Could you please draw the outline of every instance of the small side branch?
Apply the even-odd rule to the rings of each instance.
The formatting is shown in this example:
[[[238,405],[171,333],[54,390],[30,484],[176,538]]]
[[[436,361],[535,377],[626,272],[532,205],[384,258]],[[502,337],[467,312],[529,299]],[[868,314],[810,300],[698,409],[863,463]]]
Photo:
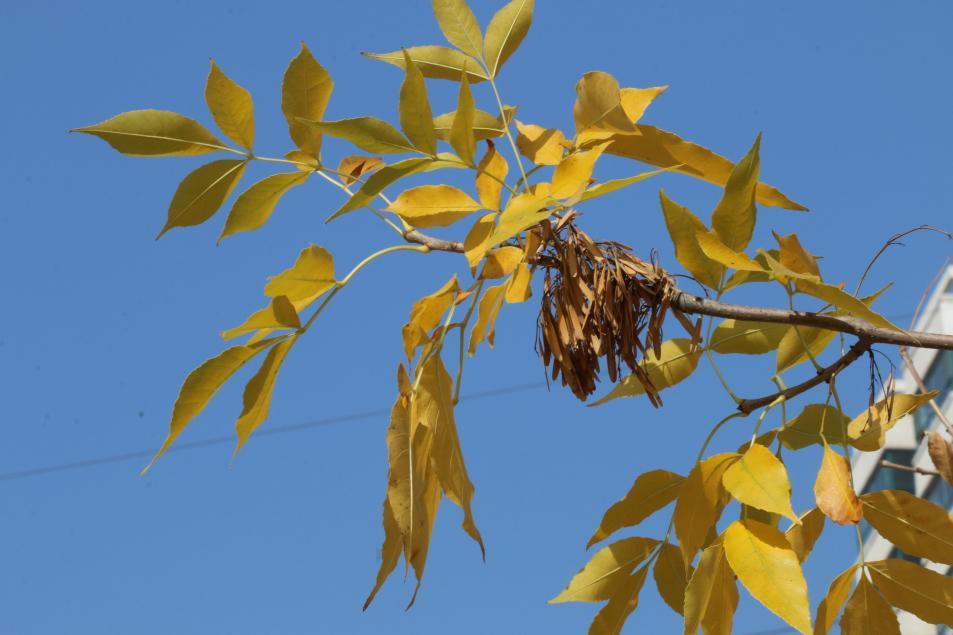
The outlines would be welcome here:
[[[940,475],[940,473],[936,470],[925,468],[904,465],[885,460],[881,460],[880,465],[884,467],[898,470],[908,472],[926,475]]]

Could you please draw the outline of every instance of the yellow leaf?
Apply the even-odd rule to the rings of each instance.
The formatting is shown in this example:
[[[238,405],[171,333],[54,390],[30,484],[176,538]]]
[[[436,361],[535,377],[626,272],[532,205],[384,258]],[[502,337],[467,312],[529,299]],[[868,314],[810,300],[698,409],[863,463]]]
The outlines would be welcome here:
[[[729,635],[732,630],[733,617],[739,599],[734,575],[728,565],[722,541],[718,541],[704,550],[686,588],[683,608],[684,622],[684,635],[697,635],[700,625],[706,635]]]
[[[406,69],[404,51],[408,54],[426,78],[459,81],[464,68],[471,85],[488,79],[486,75],[473,60],[463,53],[445,46],[416,46],[397,51],[380,54],[363,52],[362,56],[389,63],[402,69]]]
[[[488,247],[492,247],[508,240],[548,218],[553,211],[546,206],[551,203],[550,188],[549,184],[539,183],[509,200],[504,210],[499,217],[497,227],[489,241]]]
[[[725,187],[723,196],[717,205],[712,216],[712,228],[725,244],[736,251],[743,251],[750,242],[756,223],[755,191],[760,173],[759,150],[761,135],[759,134],[746,156],[733,167]]]
[[[740,456],[734,453],[721,453],[700,461],[692,470],[681,487],[674,511],[673,522],[683,556],[686,563],[692,562],[696,553],[705,543],[710,530],[715,526],[728,500],[722,481],[723,474]]]
[[[791,368],[796,365],[808,361],[812,357],[816,359],[824,350],[837,334],[835,331],[824,329],[800,326],[790,326],[784,334],[779,344],[776,362],[776,371],[780,373]],[[805,345],[810,354],[805,351]]]
[[[247,383],[243,396],[243,410],[236,424],[236,430],[238,441],[235,453],[239,452],[250,436],[267,418],[277,375],[285,357],[295,342],[297,337],[293,336],[280,342],[270,349],[257,374]]]
[[[97,136],[121,153],[133,156],[180,156],[204,154],[225,149],[224,144],[199,123],[192,119],[173,112],[148,109],[125,112],[98,124],[72,130]]]
[[[404,191],[386,209],[397,214],[411,225],[418,228],[429,228],[449,225],[480,209],[480,205],[463,191],[448,185],[424,185]]]
[[[503,136],[505,132],[500,115],[493,115],[483,110],[475,109],[472,129],[474,137],[478,141]],[[434,118],[434,127],[438,139],[449,142],[451,129],[457,111],[440,114]]]
[[[301,251],[296,261],[292,267],[270,278],[264,289],[265,295],[272,297],[284,295],[294,303],[305,301],[309,303],[330,289],[335,286],[333,256],[321,246],[311,245]]]
[[[863,301],[847,293],[838,287],[822,283],[815,283],[808,280],[801,279],[796,281],[796,287],[799,292],[818,298],[841,309],[848,314],[863,319],[878,327],[902,331],[901,329],[869,308]]]
[[[953,564],[953,520],[947,510],[935,504],[902,490],[884,490],[865,494],[861,497],[864,518],[885,538],[906,553],[922,557],[938,563]]]
[[[517,146],[521,154],[537,165],[557,165],[562,159],[564,152],[563,144],[566,140],[564,134],[559,129],[547,129],[534,124],[523,124],[518,119],[515,123],[518,133],[516,140]]]
[[[408,139],[389,123],[374,117],[358,117],[334,121],[301,121],[302,125],[308,126],[320,133],[346,140],[365,151],[375,153],[396,153],[417,152],[416,148]]]
[[[629,576],[637,566],[648,558],[660,542],[651,538],[633,537],[615,542],[597,551],[588,562],[572,579],[564,590],[548,603],[554,604],[571,601],[586,602],[594,602],[610,599],[618,589],[624,586]]]
[[[514,246],[503,246],[491,252],[486,256],[486,261],[479,278],[488,279],[497,279],[502,278],[510,274],[520,262],[523,254],[521,248]]]
[[[623,109],[627,117],[632,123],[636,123],[640,120],[648,106],[660,95],[667,90],[668,86],[658,86],[660,87],[642,88],[624,88],[620,90],[621,104]]]
[[[269,332],[280,329],[296,329],[301,327],[298,311],[305,307],[296,307],[285,295],[277,295],[272,300],[268,307],[255,312],[241,325],[221,333],[221,338],[228,340],[252,332],[265,330]]]
[[[713,333],[710,342],[711,349],[717,352],[725,354],[742,354],[755,355],[769,352],[777,348],[787,329],[786,325],[773,323],[727,319],[720,323]]]
[[[213,60],[211,66],[205,89],[206,102],[214,120],[220,129],[233,141],[251,152],[255,134],[254,111],[252,98],[249,92],[240,86],[224,74]]]
[[[874,451],[884,446],[886,433],[901,419],[927,403],[938,394],[937,390],[929,393],[916,395],[906,394],[893,394],[869,407],[848,424],[847,430],[849,443],[856,448],[863,451]]]
[[[423,343],[426,333],[436,328],[445,312],[451,305],[459,292],[459,284],[455,274],[451,279],[435,292],[420,299],[413,305],[408,322],[403,328],[403,334],[405,350],[408,359],[412,359],[417,346]]]
[[[820,278],[820,271],[818,266],[816,257],[809,253],[801,244],[796,234],[791,234],[786,236],[782,236],[773,232],[775,238],[779,244],[780,248],[778,257],[782,265],[787,268],[798,273],[812,275]]]
[[[412,531],[415,500],[413,496],[414,492],[413,473],[412,469],[414,465],[413,448],[411,443],[410,404],[411,396],[409,386],[410,381],[402,364],[398,368],[398,379],[399,393],[392,408],[386,435],[386,441],[388,453],[388,473],[386,503],[392,513],[397,532],[401,538],[402,545]]]
[[[800,522],[791,525],[784,534],[801,563],[805,562],[824,529],[825,523],[825,516],[816,506],[799,517]]]
[[[870,583],[863,573],[855,590],[846,606],[840,622],[842,635],[901,635],[897,618],[890,606]]]
[[[495,321],[503,302],[505,285],[498,285],[485,290],[478,307],[478,318],[472,329],[469,344],[468,355],[472,357],[475,353],[478,346],[482,341],[486,340],[492,349],[495,333]]]
[[[822,434],[828,443],[837,444],[843,443],[845,439],[844,432],[849,419],[838,410],[830,406],[821,404],[811,404],[804,407],[801,413],[789,421],[780,432],[779,437],[786,448],[796,450],[815,444],[822,444]]]
[[[713,289],[717,288],[724,272],[724,267],[711,259],[702,251],[698,241],[698,233],[706,229],[702,221],[689,210],[671,201],[665,194],[664,190],[660,190],[660,200],[667,227],[675,249],[676,259],[701,283]]]
[[[893,606],[914,614],[925,622],[953,627],[953,578],[946,576],[905,560],[891,559],[867,564],[873,582]]]
[[[928,453],[934,465],[944,480],[949,484],[953,484],[953,444],[943,438],[936,430],[928,432]]]
[[[754,444],[723,474],[723,483],[727,491],[739,502],[768,512],[783,515],[797,523],[801,522],[791,507],[790,498],[791,490],[787,472],[782,462],[766,446]]]
[[[588,635],[619,635],[624,624],[629,615],[634,611],[638,604],[640,591],[644,585],[647,574],[647,567],[642,567],[626,580],[609,600],[605,606],[597,613],[588,631]]]
[[[619,529],[636,525],[655,512],[663,508],[674,500],[680,492],[685,477],[666,470],[653,470],[640,475],[636,480],[627,494],[607,510],[598,528],[587,543],[587,549]]]
[[[449,141],[454,150],[467,165],[473,165],[475,161],[476,141],[474,134],[475,114],[475,104],[465,72],[461,77],[457,109],[451,127]]]
[[[679,383],[692,374],[696,368],[701,355],[701,348],[692,346],[691,340],[683,338],[676,338],[662,343],[660,356],[656,357],[653,351],[648,351],[642,361],[642,365],[654,387],[659,391]],[[644,395],[645,389],[634,375],[628,375],[614,386],[610,392],[590,406],[595,406],[617,398]]]
[[[475,182],[478,198],[485,209],[499,211],[501,206],[502,183],[508,174],[509,167],[507,161],[496,149],[495,144],[487,140],[487,150],[479,164]]]
[[[573,113],[577,135],[589,131],[600,133],[617,133],[630,134],[636,132],[636,128],[624,109],[619,85],[613,76],[604,72],[594,71],[584,74],[576,86],[576,100]]]
[[[405,50],[405,79],[401,86],[399,102],[399,115],[401,127],[404,133],[417,149],[426,154],[432,156],[436,154],[436,135],[433,123],[433,117],[423,74]]]
[[[283,340],[279,337],[249,345],[242,345],[229,348],[217,356],[206,361],[188,375],[181,388],[173,409],[169,433],[159,450],[143,471],[144,473],[161,457],[190,422],[203,410],[214,395],[229,378],[241,367],[259,353]]]
[[[465,238],[464,243],[464,252],[469,264],[471,268],[475,268],[478,263],[485,255],[489,246],[490,239],[495,229],[495,220],[499,213],[494,212],[483,216],[476,221]]]
[[[814,635],[826,635],[830,629],[847,600],[857,569],[857,565],[853,565],[836,577],[832,582],[824,599],[818,606],[814,630]]]
[[[321,134],[301,120],[319,121],[323,119],[323,115],[333,90],[334,83],[327,71],[317,62],[306,45],[302,41],[300,53],[292,60],[284,74],[282,85],[282,110],[288,123],[290,136],[301,151],[318,158],[321,150]]]
[[[851,469],[847,459],[834,451],[825,442],[822,463],[815,482],[814,489],[817,506],[825,515],[838,524],[857,524],[863,516],[863,509],[851,483]]]
[[[478,59],[482,57],[483,51],[483,40],[479,25],[472,11],[464,0],[433,0],[432,5],[435,16],[442,32],[449,42],[464,52]]]
[[[365,174],[376,170],[384,166],[382,159],[378,157],[369,157],[357,155],[351,155],[341,159],[337,169],[339,176],[345,185],[349,185],[359,179]]]
[[[583,192],[579,198],[580,202],[593,199],[602,196],[663,173],[669,170],[657,170],[655,171],[647,172],[625,178],[612,180],[601,183],[594,184]]]
[[[160,237],[172,228],[198,225],[208,220],[221,206],[229,196],[241,177],[247,164],[247,160],[218,160],[205,165],[195,170],[185,177],[177,189],[169,206],[167,222],[156,238]]]
[[[298,171],[311,172],[317,169],[319,166],[318,159],[299,150],[293,150],[286,153],[284,157],[286,160],[294,162],[294,166]]]
[[[604,151],[600,145],[592,149],[575,152],[562,159],[556,167],[553,176],[551,196],[558,199],[568,199],[581,194],[588,185],[596,162]]]
[[[385,499],[383,510],[384,541],[380,551],[381,557],[381,563],[374,586],[364,603],[363,610],[367,609],[383,584],[396,567],[402,552],[402,540],[389,501]]]
[[[670,168],[720,186],[724,187],[729,179],[733,165],[729,160],[703,147],[687,141],[670,132],[651,126],[636,124],[637,134],[615,135],[607,149],[607,153],[632,159],[662,168]],[[773,206],[796,210],[807,209],[788,198],[774,187],[759,182],[756,193],[757,202],[766,206]]]
[[[755,272],[765,271],[763,266],[743,253],[729,247],[713,232],[709,232],[703,228],[696,231],[696,237],[700,248],[704,255],[718,263],[733,269]]]
[[[484,48],[484,58],[491,77],[496,77],[505,62],[511,57],[527,34],[531,25],[534,6],[534,0],[512,0],[493,16],[486,30]]]
[[[755,261],[763,267],[763,271],[756,272],[746,271],[735,271],[725,283],[723,289],[727,291],[744,284],[759,282],[768,282],[772,281],[772,277],[768,272],[768,266],[765,260],[765,256],[759,254],[755,256]],[[778,253],[777,250],[768,250],[768,254],[777,257]]]
[[[238,232],[255,230],[266,224],[279,200],[292,188],[305,182],[309,178],[310,172],[298,172],[274,174],[256,183],[238,197],[231,209],[218,241]]]
[[[798,631],[806,635],[811,633],[811,620],[806,585],[797,556],[781,532],[773,527],[755,521],[735,521],[724,532],[725,553],[732,570],[752,596]]]
[[[662,545],[653,570],[653,574],[659,594],[669,607],[679,614],[683,615],[685,592],[691,572],[687,571],[681,552],[676,546],[667,543]]]
[[[505,298],[507,303],[514,304],[525,302],[531,297],[531,285],[532,273],[527,264],[519,264],[511,276],[506,286]]]

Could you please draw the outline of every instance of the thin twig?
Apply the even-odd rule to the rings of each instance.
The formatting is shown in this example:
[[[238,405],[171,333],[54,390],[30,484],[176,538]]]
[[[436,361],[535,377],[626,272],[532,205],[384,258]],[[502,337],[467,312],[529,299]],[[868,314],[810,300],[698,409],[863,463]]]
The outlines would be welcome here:
[[[881,466],[902,471],[927,475],[941,475],[937,470],[899,464],[886,460],[881,460],[880,463]]]
[[[867,265],[859,280],[855,290],[855,294],[859,293],[860,288],[873,266],[883,253],[890,247],[894,245],[903,245],[898,241],[902,238],[918,231],[931,231],[942,235],[953,241],[953,233],[928,225],[921,225],[894,235],[884,244]]]

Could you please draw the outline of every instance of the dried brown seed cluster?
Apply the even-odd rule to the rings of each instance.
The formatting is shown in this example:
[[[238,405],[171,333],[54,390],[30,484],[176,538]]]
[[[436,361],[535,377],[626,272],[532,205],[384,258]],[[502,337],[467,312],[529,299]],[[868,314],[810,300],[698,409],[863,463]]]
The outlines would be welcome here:
[[[610,382],[618,381],[623,364],[641,383],[654,406],[661,406],[661,399],[648,374],[640,362],[649,350],[659,355],[662,342],[662,325],[670,309],[697,342],[700,326],[669,305],[676,286],[669,275],[654,262],[646,262],[633,255],[630,247],[613,241],[597,242],[573,224],[574,212],[570,212],[554,225],[547,221],[540,225],[542,244],[536,256],[536,264],[545,270],[544,286],[537,326],[536,347],[546,367],[552,366],[552,380],[559,378],[582,401],[595,391],[600,373],[600,358],[604,358]]]

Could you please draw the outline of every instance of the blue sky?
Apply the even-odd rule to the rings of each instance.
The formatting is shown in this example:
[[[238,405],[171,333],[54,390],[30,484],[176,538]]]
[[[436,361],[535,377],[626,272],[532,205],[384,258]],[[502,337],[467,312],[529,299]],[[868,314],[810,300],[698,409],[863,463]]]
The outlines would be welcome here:
[[[497,349],[480,353],[466,368],[464,395],[520,385],[528,389],[462,402],[457,417],[476,496],[474,512],[489,549],[486,564],[458,526],[460,513],[447,504],[440,513],[423,590],[413,611],[402,611],[413,587],[395,575],[366,614],[359,609],[376,573],[386,466],[384,415],[333,423],[253,439],[234,462],[230,443],[169,453],[145,478],[137,476],[144,459],[0,481],[2,633],[584,633],[595,605],[546,605],[587,558],[584,545],[606,507],[622,495],[639,472],[659,467],[686,471],[709,426],[732,407],[707,368],[665,396],[664,410],[630,399],[589,410],[561,390],[546,391],[533,347],[534,305],[506,308],[498,324]],[[342,270],[394,239],[371,215],[355,214],[327,226],[322,221],[342,200],[316,180],[288,194],[265,229],[214,244],[224,218],[153,241],[178,180],[203,160],[124,158],[94,139],[65,133],[129,109],[152,107],[175,110],[212,125],[201,97],[210,57],[255,96],[259,152],[277,156],[291,148],[278,102],[281,73],[303,39],[337,80],[328,118],[368,114],[394,119],[400,72],[357,54],[441,41],[427,2],[288,2],[278,6],[247,2],[3,3],[0,7],[0,78],[4,84],[0,277],[6,297],[0,332],[0,474],[158,447],[165,434],[172,403],[185,373],[224,346],[216,334],[259,306],[264,277],[284,269],[310,241],[330,248]],[[544,0],[522,49],[506,66],[500,88],[525,121],[570,129],[574,83],[586,70],[608,70],[627,86],[671,85],[644,118],[737,159],[762,130],[762,176],[813,210],[808,214],[762,209],[756,242],[767,245],[771,229],[797,233],[822,260],[828,280],[854,283],[867,260],[889,235],[921,222],[950,227],[953,194],[948,186],[953,129],[949,118],[952,6],[947,2],[649,2]],[[386,409],[392,401],[401,326],[414,299],[437,288],[460,265],[452,256],[401,254],[371,266],[335,302],[284,367],[266,429]],[[656,247],[665,266],[677,269],[658,209],[657,187],[706,218],[718,197],[716,187],[668,175],[591,206],[582,222],[591,235],[629,242],[641,255]],[[874,271],[871,288],[892,280],[896,285],[878,306],[903,324],[951,246],[925,235],[888,254]],[[830,529],[806,569],[815,606],[832,577],[855,558],[852,529]],[[244,377],[227,387],[180,439],[186,443],[232,434]],[[627,632],[676,632],[677,619],[648,585]],[[748,397],[769,391],[767,360],[729,364],[733,384]],[[796,508],[807,509],[819,455],[807,450],[793,460]],[[736,633],[771,631],[782,623],[744,599]],[[841,392],[855,410],[866,400],[861,369]],[[751,433],[747,419],[721,437],[715,449],[732,448]],[[437,111],[454,103],[452,84],[432,84]],[[608,161],[603,176],[631,174],[640,166]],[[639,530],[650,536],[665,531],[665,512]],[[738,301],[780,303],[782,298],[741,292]],[[498,2],[473,2],[484,25]]]

